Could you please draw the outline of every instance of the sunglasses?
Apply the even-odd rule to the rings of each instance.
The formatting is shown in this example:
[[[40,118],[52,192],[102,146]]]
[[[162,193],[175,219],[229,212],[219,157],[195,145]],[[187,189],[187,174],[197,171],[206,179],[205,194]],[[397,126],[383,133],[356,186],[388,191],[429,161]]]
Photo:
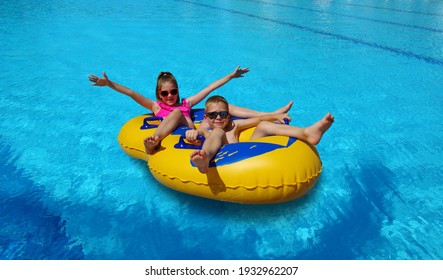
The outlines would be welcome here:
[[[160,91],[160,95],[164,97],[166,97],[170,94],[173,95],[177,95],[178,93],[178,89],[173,89],[171,90],[164,90]]]
[[[226,119],[229,114],[229,112],[225,111],[221,111],[219,112],[210,112],[206,113],[206,117],[207,115],[209,119],[216,119],[218,115],[222,119]]]

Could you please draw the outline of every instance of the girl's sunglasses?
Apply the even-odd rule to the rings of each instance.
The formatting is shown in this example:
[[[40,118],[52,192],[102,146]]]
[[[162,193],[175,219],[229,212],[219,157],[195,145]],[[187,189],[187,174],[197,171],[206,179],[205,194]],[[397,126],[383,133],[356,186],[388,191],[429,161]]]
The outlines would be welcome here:
[[[216,119],[218,115],[222,119],[226,119],[229,114],[229,112],[225,111],[221,111],[219,112],[210,112],[206,113],[206,117],[207,115],[209,119]]]
[[[178,89],[173,89],[171,90],[164,90],[160,91],[160,95],[164,97],[166,97],[169,95],[167,94],[176,95],[178,94]]]

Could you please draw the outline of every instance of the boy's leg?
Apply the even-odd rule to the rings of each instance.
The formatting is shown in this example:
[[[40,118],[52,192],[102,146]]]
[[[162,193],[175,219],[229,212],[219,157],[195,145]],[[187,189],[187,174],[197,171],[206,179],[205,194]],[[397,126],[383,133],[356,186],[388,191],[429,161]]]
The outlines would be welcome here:
[[[303,132],[304,132],[306,138],[301,140],[309,141],[308,142],[314,145],[317,145],[320,141],[325,132],[329,129],[334,121],[334,116],[333,116],[328,112],[323,118],[312,125],[308,127],[305,128]]]
[[[216,154],[223,144],[223,140],[225,136],[225,132],[220,128],[216,128],[211,131],[210,135],[206,138],[201,150],[197,150],[191,153],[190,157],[192,161],[197,167],[201,173],[207,173],[209,167],[209,163],[213,156]]]
[[[267,136],[276,135],[286,136],[290,136],[295,137],[301,139],[304,137],[303,128],[296,127],[283,124],[279,124],[266,121],[261,121],[257,126],[250,138],[250,140]]]
[[[319,143],[323,135],[330,127],[334,121],[334,117],[328,112],[323,118],[314,124],[308,127],[303,128],[268,122],[261,122],[257,127],[251,137],[251,140],[254,139],[271,135],[278,135],[294,137],[308,142],[311,144],[315,145]]]
[[[180,110],[174,110],[161,122],[157,128],[152,136],[149,136],[144,139],[145,150],[147,154],[153,154],[162,140],[176,129],[179,125],[187,125],[187,122]]]

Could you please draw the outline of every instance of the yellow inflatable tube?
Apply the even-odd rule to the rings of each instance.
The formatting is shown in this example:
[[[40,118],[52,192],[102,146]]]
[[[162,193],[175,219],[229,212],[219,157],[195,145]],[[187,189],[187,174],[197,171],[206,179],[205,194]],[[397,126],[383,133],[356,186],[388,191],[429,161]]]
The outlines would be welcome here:
[[[123,150],[130,156],[144,160],[148,162],[148,166],[154,178],[164,185],[176,190],[197,196],[231,202],[260,204],[277,203],[296,199],[306,194],[315,184],[322,170],[321,160],[315,147],[294,138],[281,136],[273,136],[256,139],[252,141],[242,141],[248,139],[253,129],[248,130],[242,133],[239,143],[225,145],[212,160],[208,173],[204,174],[200,173],[190,160],[191,151],[198,148],[186,142],[183,138],[185,128],[179,129],[162,141],[161,147],[154,155],[148,156],[144,151],[143,139],[148,135],[152,135],[159,122],[155,120],[150,120],[151,115],[142,115],[129,120],[122,128],[118,136],[118,140]]]

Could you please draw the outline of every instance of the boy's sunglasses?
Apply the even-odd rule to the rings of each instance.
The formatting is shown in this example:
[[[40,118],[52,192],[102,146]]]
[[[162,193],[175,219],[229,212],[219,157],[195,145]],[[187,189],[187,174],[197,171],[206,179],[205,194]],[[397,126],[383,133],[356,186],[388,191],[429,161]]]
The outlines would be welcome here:
[[[216,119],[218,115],[219,116],[221,117],[219,118],[226,119],[229,114],[230,113],[226,111],[222,111],[220,112],[210,112],[206,113],[206,116],[208,116],[210,120],[211,119]]]
[[[173,89],[171,90],[164,90],[160,91],[160,95],[164,97],[166,97],[169,95],[167,94],[176,95],[178,94],[178,89]]]

